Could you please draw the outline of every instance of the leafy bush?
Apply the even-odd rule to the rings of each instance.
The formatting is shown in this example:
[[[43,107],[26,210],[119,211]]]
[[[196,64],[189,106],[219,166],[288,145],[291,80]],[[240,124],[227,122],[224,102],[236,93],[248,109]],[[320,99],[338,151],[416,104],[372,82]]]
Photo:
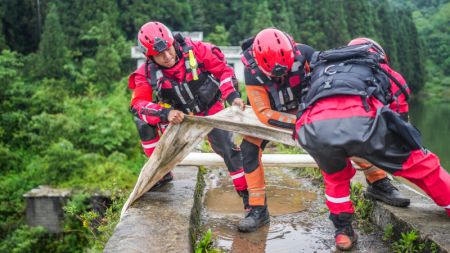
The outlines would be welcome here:
[[[363,194],[363,187],[361,183],[354,183],[356,184],[351,184],[351,199],[354,205],[355,211],[355,215],[357,219],[358,223],[358,226],[366,232],[370,232],[372,230],[373,226],[370,222],[370,218],[373,210],[373,202],[365,198]]]
[[[418,235],[416,231],[412,231],[405,233],[401,233],[401,239],[397,241],[392,244],[392,248],[394,252],[401,253],[416,253],[423,252],[424,247],[425,249],[425,244],[419,242],[419,240]]]
[[[41,239],[45,236],[45,229],[41,227],[30,227],[26,225],[22,225],[22,226],[15,230],[11,233],[4,239],[0,245],[0,252],[23,253],[32,253],[36,252],[36,249],[40,248],[42,245]]]

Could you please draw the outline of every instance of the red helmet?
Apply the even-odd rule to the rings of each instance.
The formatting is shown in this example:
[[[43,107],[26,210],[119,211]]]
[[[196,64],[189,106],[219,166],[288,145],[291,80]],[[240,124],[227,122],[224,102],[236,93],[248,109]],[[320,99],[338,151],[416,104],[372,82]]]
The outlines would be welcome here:
[[[255,60],[262,72],[270,76],[281,76],[287,73],[291,68],[294,61],[294,41],[289,35],[275,28],[270,28],[260,31],[255,38],[253,44],[253,49]]]
[[[148,57],[156,55],[172,46],[174,39],[171,31],[163,24],[159,22],[148,22],[141,27],[138,33],[138,48]]]
[[[384,59],[385,62],[388,62],[388,58],[383,48],[375,41],[369,38],[364,38],[360,37],[362,38],[356,38],[352,40],[347,44],[350,45],[355,45],[371,43],[372,45],[371,49],[368,51],[371,51],[380,55],[381,58]]]

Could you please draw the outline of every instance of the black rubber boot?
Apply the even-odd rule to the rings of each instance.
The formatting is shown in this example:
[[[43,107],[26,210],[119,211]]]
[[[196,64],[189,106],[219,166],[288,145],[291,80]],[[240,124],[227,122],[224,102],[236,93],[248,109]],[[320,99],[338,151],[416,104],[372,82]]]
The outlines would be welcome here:
[[[149,191],[153,191],[158,189],[163,186],[169,182],[173,180],[173,173],[171,172],[169,172],[160,179]]]
[[[410,205],[410,200],[401,193],[396,187],[392,185],[389,178],[386,177],[368,185],[365,195],[368,198],[372,199],[379,200],[389,205],[400,207],[406,207]]]
[[[250,210],[246,216],[245,218],[240,221],[238,226],[238,230],[242,232],[250,232],[254,231],[260,227],[270,222],[270,217],[267,206],[250,206]]]
[[[244,206],[244,210],[248,212],[250,211],[249,199],[249,195],[248,190],[244,190],[242,191],[237,191],[238,195],[242,198]]]
[[[353,214],[349,213],[342,213],[338,214],[330,214],[329,218],[333,223],[336,229],[335,234],[335,244],[337,249],[342,250],[350,250],[357,241],[357,235],[352,228],[352,224]]]

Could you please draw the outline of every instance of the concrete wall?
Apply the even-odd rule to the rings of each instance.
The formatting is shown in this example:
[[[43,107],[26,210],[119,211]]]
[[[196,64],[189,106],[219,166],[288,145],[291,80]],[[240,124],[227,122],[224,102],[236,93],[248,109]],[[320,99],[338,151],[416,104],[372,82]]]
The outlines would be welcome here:
[[[55,233],[63,232],[63,222],[64,216],[63,207],[70,196],[70,191],[66,189],[56,189],[46,186],[40,186],[37,188],[33,189],[25,194],[24,195],[26,203],[26,218],[28,226],[41,226],[45,228],[50,232]]]
[[[26,205],[26,218],[28,226],[42,226],[52,233],[59,233],[63,232],[64,213],[63,208],[71,196],[71,191],[66,189],[57,189],[46,186],[40,186],[24,194]],[[102,194],[93,194],[86,204],[89,204],[93,210],[101,214],[105,213],[107,208],[111,205],[110,197]]]

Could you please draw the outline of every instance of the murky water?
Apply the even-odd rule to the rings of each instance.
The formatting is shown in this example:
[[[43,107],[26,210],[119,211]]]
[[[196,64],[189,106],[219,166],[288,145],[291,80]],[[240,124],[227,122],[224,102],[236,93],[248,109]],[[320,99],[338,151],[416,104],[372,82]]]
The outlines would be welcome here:
[[[450,141],[450,104],[440,103],[424,105],[418,101],[411,101],[410,116],[411,121],[422,133],[424,145],[439,156],[443,167],[448,171],[450,171],[450,151],[449,147]]]
[[[263,227],[252,233],[245,234],[237,232],[235,227],[223,223],[219,220],[215,223],[209,224],[217,237],[217,246],[221,248],[235,253],[246,252],[258,253],[269,252],[329,252],[333,247],[333,240],[324,241],[323,238],[329,237],[328,231],[317,232],[310,229],[311,224],[292,224],[288,222],[280,221],[275,218],[272,218],[271,224]]]
[[[211,228],[215,238],[216,246],[228,252],[238,253],[287,252],[335,252],[333,233],[334,229],[328,218],[328,211],[324,203],[322,190],[307,179],[299,178],[293,170],[273,168],[265,170],[269,209],[271,216],[271,223],[251,233],[242,233],[237,231],[237,224],[245,215],[242,202],[234,190],[225,170],[211,170],[206,177],[207,187],[204,200],[204,210],[202,214],[202,221],[204,230]],[[388,252],[388,248],[380,242],[380,235],[376,233],[362,236],[353,252]]]
[[[306,209],[310,201],[316,199],[316,194],[312,192],[278,186],[267,186],[267,190],[270,201],[269,211],[271,215],[279,215],[302,211]],[[218,188],[210,189],[206,194],[205,205],[210,212],[218,212],[224,214],[242,214],[242,200],[237,195],[233,186],[225,186]]]

